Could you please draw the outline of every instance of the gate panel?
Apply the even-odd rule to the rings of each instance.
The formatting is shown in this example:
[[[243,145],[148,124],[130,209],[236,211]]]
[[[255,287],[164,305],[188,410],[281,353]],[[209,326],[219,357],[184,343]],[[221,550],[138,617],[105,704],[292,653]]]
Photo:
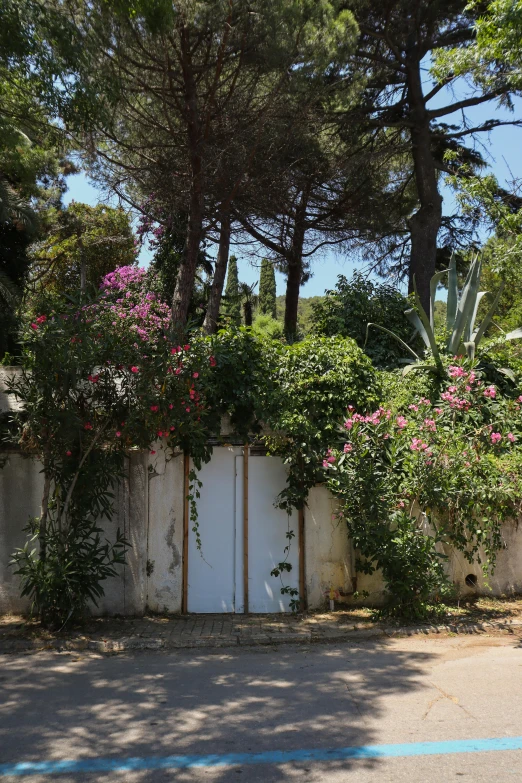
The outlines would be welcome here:
[[[188,569],[188,589],[187,606],[188,612],[201,613],[219,613],[236,611],[236,494],[235,481],[236,456],[241,453],[240,449],[220,447],[214,449],[210,462],[202,466],[199,477],[202,482],[201,497],[197,502],[198,510],[198,521],[202,546],[201,552],[197,550],[195,536],[189,524]]]
[[[284,548],[289,543],[286,534],[288,530],[293,530],[295,536],[291,541],[290,552],[287,560],[292,566],[292,571],[283,574],[284,584],[299,589],[299,548],[298,539],[299,529],[298,514],[295,510],[290,516],[280,509],[275,508],[274,503],[278,494],[285,488],[286,476],[284,465],[281,459],[275,457],[251,456],[249,460],[249,484],[248,488],[249,502],[248,536],[249,566],[249,612],[260,613],[288,612],[291,597],[280,593],[281,581],[279,577],[274,577],[269,574],[277,564],[285,558]]]

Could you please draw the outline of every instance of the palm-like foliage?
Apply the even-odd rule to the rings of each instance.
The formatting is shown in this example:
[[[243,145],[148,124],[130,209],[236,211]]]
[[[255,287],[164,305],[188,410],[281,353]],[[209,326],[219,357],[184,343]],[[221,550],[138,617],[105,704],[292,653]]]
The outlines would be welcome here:
[[[415,363],[411,363],[404,368],[403,375],[415,369],[435,369],[443,371],[442,352],[451,355],[466,353],[469,359],[475,359],[478,346],[491,322],[504,288],[503,282],[480,326],[476,328],[477,313],[481,300],[488,292],[479,290],[482,261],[477,256],[470,266],[463,288],[459,295],[455,258],[452,257],[449,268],[432,276],[430,287],[430,311],[429,318],[422,306],[415,286],[414,296],[415,306],[404,313],[421,337],[427,350],[431,352],[435,365],[423,363],[421,357],[393,332],[377,324],[368,323],[368,327],[373,326],[386,332],[397,339],[415,359]],[[439,345],[435,336],[434,321],[435,298],[437,287],[445,274],[448,274],[448,289],[446,326],[448,335],[444,348]],[[502,340],[510,340],[522,338],[522,328],[518,328],[503,336]]]
[[[0,223],[12,223],[30,233],[34,232],[36,228],[36,216],[32,208],[20,197],[3,176],[0,175]]]

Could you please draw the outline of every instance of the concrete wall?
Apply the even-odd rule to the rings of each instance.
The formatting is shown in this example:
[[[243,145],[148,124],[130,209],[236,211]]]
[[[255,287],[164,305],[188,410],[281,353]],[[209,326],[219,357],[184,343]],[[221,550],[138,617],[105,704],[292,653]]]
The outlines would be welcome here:
[[[157,443],[154,454],[133,452],[127,459],[127,476],[119,487],[115,501],[116,512],[111,522],[102,519],[100,524],[109,540],[114,540],[118,526],[131,543],[126,565],[119,568],[118,576],[104,582],[105,594],[94,614],[140,615],[147,610],[174,613],[181,611],[182,589],[183,514],[183,456],[169,454]],[[305,581],[309,609],[321,609],[327,605],[327,593],[331,587],[341,592],[343,602],[352,603],[351,595],[356,583],[357,591],[366,591],[371,595],[363,602],[375,605],[383,601],[383,584],[379,572],[370,577],[355,573],[353,551],[345,527],[334,518],[336,502],[324,487],[318,486],[311,491],[305,514]],[[14,548],[24,545],[26,539],[23,529],[30,518],[39,514],[43,482],[39,463],[25,458],[16,450],[0,453],[0,463],[6,463],[0,470],[0,613],[26,611],[29,601],[20,598],[19,581],[8,564]],[[505,548],[499,553],[495,574],[485,583],[479,565],[470,566],[458,552],[449,552],[448,572],[462,594],[477,592],[496,595],[522,594],[522,527],[512,523],[504,527]],[[465,579],[468,574],[477,574],[477,589],[466,586]]]
[[[353,578],[355,574],[353,566],[353,553],[351,543],[348,537],[346,526],[335,519],[336,501],[324,486],[317,486],[311,490],[304,513],[305,527],[305,578],[307,603],[310,609],[318,609],[323,607],[328,599],[326,595],[332,587],[344,594],[351,594],[353,587]]]
[[[144,612],[147,599],[146,551],[147,541],[147,509],[148,457],[142,453],[132,453],[127,460],[127,478],[119,486],[115,500],[115,513],[112,520],[102,519],[99,524],[108,540],[114,541],[117,529],[121,530],[132,545],[127,555],[127,564],[118,568],[118,576],[104,582],[105,594],[100,601],[98,608],[93,607],[93,614],[140,614]],[[39,515],[43,485],[40,463],[23,457],[18,451],[0,453],[4,466],[0,471],[0,613],[27,611],[29,600],[20,598],[20,583],[9,564],[12,552],[26,543],[26,535],[23,530],[30,518]]]
[[[157,445],[156,453],[151,459],[148,486],[148,581],[147,600],[148,606],[152,611],[176,613],[181,611],[182,591],[183,521],[183,504],[184,459],[182,453],[167,459],[164,449]]]

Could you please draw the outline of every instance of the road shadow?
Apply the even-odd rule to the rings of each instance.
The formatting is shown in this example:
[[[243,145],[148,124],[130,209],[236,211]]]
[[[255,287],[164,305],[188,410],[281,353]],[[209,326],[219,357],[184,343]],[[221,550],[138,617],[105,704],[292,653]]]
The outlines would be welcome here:
[[[376,724],[382,713],[384,697],[425,687],[421,679],[434,656],[429,651],[403,651],[382,639],[352,646],[348,644],[225,650],[213,652],[192,650],[107,657],[77,654],[44,653],[32,656],[2,657],[0,664],[0,763],[61,759],[150,757],[180,754],[201,755],[355,746],[377,743]],[[281,765],[209,768],[203,778],[220,783],[236,780],[287,781],[305,778],[307,763]],[[16,780],[40,781],[119,780],[155,783],[165,780],[189,782],[203,779],[201,768],[133,773],[32,776]],[[329,761],[327,769],[378,768],[378,759]]]

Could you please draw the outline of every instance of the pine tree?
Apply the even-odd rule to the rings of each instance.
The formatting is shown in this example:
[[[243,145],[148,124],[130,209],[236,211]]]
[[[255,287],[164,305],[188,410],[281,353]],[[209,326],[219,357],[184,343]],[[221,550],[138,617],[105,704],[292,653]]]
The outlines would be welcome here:
[[[239,291],[238,269],[237,264],[237,258],[232,255],[229,260],[226,286],[225,291],[224,311],[232,324],[237,326],[241,325],[241,307]]]
[[[276,284],[274,266],[267,258],[263,258],[261,265],[259,291],[259,312],[264,315],[269,315],[276,320]]]

